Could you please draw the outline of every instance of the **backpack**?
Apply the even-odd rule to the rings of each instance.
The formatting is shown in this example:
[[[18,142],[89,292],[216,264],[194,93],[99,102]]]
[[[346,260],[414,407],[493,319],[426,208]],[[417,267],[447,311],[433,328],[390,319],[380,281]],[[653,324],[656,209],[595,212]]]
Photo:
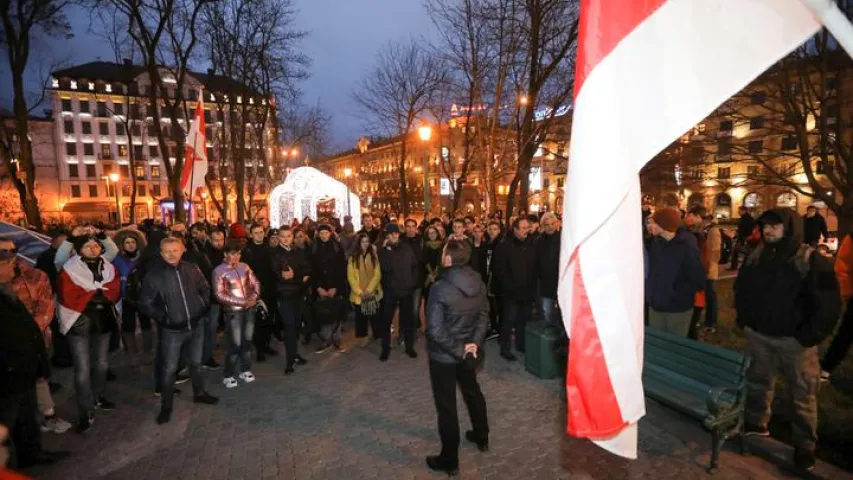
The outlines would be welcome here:
[[[720,257],[718,263],[721,264],[726,264],[730,262],[731,257],[733,250],[733,241],[731,237],[720,229],[721,240],[721,244]]]

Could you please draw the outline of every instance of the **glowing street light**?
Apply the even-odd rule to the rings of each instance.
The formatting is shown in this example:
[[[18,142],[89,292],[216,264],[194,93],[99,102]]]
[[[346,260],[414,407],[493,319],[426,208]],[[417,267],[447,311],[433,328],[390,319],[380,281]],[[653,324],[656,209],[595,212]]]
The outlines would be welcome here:
[[[119,227],[122,225],[122,215],[120,206],[119,193],[119,183],[120,177],[118,173],[112,173],[106,176],[107,184],[107,195],[109,188],[109,182],[112,181],[114,185],[115,198],[116,210],[116,217]]]
[[[519,101],[520,105],[525,106],[528,104],[529,100],[527,96],[525,95],[521,95],[519,99]]]
[[[116,183],[119,181],[120,177],[118,173],[111,173],[109,176],[109,177],[112,182]]]
[[[431,139],[432,129],[429,125],[425,125],[418,128],[418,133],[421,140],[425,142],[429,141]]]

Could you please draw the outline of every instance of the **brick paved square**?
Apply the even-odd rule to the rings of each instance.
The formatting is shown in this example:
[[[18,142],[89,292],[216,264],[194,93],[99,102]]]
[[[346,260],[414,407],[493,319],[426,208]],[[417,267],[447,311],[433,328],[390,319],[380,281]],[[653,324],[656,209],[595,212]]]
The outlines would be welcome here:
[[[254,368],[258,381],[227,390],[220,384],[221,372],[206,372],[210,392],[222,399],[217,407],[193,405],[188,387],[176,404],[172,422],[162,427],[154,423],[159,401],[151,395],[151,369],[116,366],[119,381],[110,384],[107,393],[119,403],[117,411],[97,414],[93,429],[86,434],[44,435],[46,448],[72,450],[72,456],[59,464],[25,472],[40,480],[151,479],[337,479],[420,479],[443,478],[428,471],[423,458],[440,449],[434,408],[429,382],[426,354],[413,361],[394,349],[388,363],[381,363],[369,350],[357,349],[343,354],[306,355],[310,363],[290,376],[284,376],[280,356]],[[650,401],[640,429],[640,459],[631,462],[609,454],[589,442],[564,436],[565,411],[558,381],[540,381],[524,371],[522,361],[511,365],[499,358],[495,348],[490,348],[480,382],[487,400],[491,433],[489,453],[482,454],[463,440],[460,452],[460,478],[483,479],[690,479],[709,478],[703,469],[709,459],[710,438],[698,425]],[[778,468],[755,457],[745,458],[726,450],[716,479],[787,478]],[[70,417],[74,409],[69,370],[58,370],[58,377],[67,387],[59,399],[61,413]],[[458,402],[462,431],[470,427],[461,397]],[[691,432],[687,436],[672,431]]]

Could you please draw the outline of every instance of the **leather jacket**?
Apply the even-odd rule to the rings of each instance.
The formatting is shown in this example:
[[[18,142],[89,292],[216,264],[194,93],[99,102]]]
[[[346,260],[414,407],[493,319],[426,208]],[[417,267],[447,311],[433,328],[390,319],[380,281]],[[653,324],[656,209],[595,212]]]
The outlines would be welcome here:
[[[244,263],[240,263],[235,267],[223,262],[213,272],[213,287],[216,300],[228,311],[242,311],[250,305],[258,301],[261,290],[261,285],[250,267]]]

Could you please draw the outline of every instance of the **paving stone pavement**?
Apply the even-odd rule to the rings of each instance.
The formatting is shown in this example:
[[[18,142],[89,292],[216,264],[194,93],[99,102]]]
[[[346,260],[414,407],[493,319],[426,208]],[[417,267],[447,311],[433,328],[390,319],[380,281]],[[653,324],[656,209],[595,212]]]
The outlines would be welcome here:
[[[206,372],[210,392],[222,399],[218,406],[192,405],[189,383],[182,386],[185,395],[176,400],[172,423],[160,427],[154,423],[160,401],[152,395],[151,367],[115,366],[119,379],[108,386],[108,397],[119,405],[115,412],[98,412],[92,430],[85,434],[44,435],[45,448],[72,450],[72,456],[57,465],[32,469],[25,473],[44,480],[243,479],[412,479],[445,478],[426,469],[423,457],[440,449],[426,357],[420,343],[420,358],[410,359],[395,348],[388,363],[379,363],[374,346],[345,353],[305,354],[310,363],[285,378],[281,356],[255,366],[256,382],[228,390],[221,385],[221,371]],[[633,461],[622,460],[587,442],[564,435],[565,410],[558,381],[541,381],[524,371],[522,361],[510,365],[498,357],[495,344],[488,342],[486,366],[479,379],[487,401],[490,426],[490,451],[484,454],[464,441],[460,452],[461,479],[683,479],[710,478],[703,470],[709,459],[710,437],[696,424],[650,401],[647,415],[640,425],[640,459]],[[714,479],[788,478],[783,470],[756,457],[744,458],[730,451],[723,454],[722,467]],[[57,372],[66,388],[58,396],[60,413],[74,419],[73,387],[68,369]],[[458,400],[462,432],[469,426],[461,396]]]

